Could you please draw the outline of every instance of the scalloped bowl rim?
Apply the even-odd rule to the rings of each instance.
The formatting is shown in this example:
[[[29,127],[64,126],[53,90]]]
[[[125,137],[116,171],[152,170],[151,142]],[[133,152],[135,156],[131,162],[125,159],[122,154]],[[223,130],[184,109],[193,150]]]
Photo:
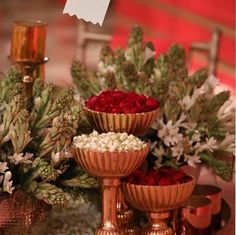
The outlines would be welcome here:
[[[158,107],[158,108],[151,111],[146,112],[134,113],[126,113],[128,114],[120,113],[111,113],[96,111],[89,108],[85,106],[84,105],[83,109],[88,111],[91,112],[98,114],[102,114],[116,116],[142,116],[152,113],[158,112],[160,109],[160,107]]]

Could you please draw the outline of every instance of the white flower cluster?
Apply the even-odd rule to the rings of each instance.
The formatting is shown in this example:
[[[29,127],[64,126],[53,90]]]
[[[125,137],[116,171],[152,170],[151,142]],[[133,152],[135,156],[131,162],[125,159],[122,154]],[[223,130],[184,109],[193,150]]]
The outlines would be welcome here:
[[[176,159],[176,162],[182,161],[181,158],[190,166],[195,167],[197,163],[201,163],[200,155],[203,151],[207,151],[212,152],[222,147],[226,148],[228,146],[229,149],[233,147],[229,144],[232,142],[232,137],[228,136],[220,145],[217,144],[217,140],[213,137],[209,138],[202,138],[200,132],[194,129],[195,125],[193,122],[192,124],[187,121],[186,115],[182,113],[179,119],[174,123],[170,120],[165,124],[160,118],[159,123],[159,127],[158,136],[162,142],[159,143],[156,141],[152,143],[151,148],[152,153],[158,158],[156,162],[157,168],[161,166],[162,157],[167,154],[169,154]],[[185,134],[180,132],[180,128],[185,128]]]
[[[74,145],[79,148],[82,149],[93,150],[101,152],[107,152],[105,151],[114,152],[125,152],[130,151],[139,150],[143,149],[146,145],[146,143],[142,141],[133,135],[132,134],[128,135],[127,133],[117,133],[111,132],[99,134],[97,131],[93,131],[92,133],[88,135],[84,134],[80,135],[81,136],[74,137]]]

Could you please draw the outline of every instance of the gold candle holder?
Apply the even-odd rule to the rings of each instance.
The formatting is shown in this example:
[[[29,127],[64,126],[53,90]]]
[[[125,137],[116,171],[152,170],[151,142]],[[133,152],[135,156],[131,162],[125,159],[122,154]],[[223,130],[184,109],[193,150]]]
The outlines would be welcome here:
[[[210,235],[211,233],[211,202],[208,198],[201,196],[192,196],[183,204],[182,208],[181,229],[181,235]]]
[[[148,143],[145,148],[137,151],[121,152],[98,152],[90,150],[86,150],[75,148],[76,154],[76,161],[90,174],[101,178],[101,185],[103,201],[102,218],[101,226],[96,231],[95,235],[113,235],[124,234],[123,230],[118,227],[117,220],[117,212],[116,208],[117,204],[117,194],[120,183],[120,178],[126,176],[130,174],[140,166],[145,159],[149,149]]]
[[[197,185],[196,186],[193,192],[193,195],[204,196],[211,200],[212,222],[212,228],[215,230],[217,230],[221,228],[221,188],[211,185],[199,185],[201,184]]]
[[[39,21],[15,21],[13,24],[12,31],[11,44],[9,60],[13,63],[12,64],[19,68],[25,76],[24,75],[23,81],[26,83],[32,83],[34,77],[38,77],[41,76],[43,80],[45,75],[43,74],[44,68],[40,65],[42,65],[48,61],[48,57],[45,57],[46,28],[46,23]]]
[[[171,211],[179,207],[191,194],[195,185],[195,181],[192,177],[192,180],[186,183],[176,185],[162,186],[154,186],[138,185],[127,183],[123,183],[123,189],[127,200],[136,208],[147,213],[150,221],[150,225],[144,229],[143,228],[142,235],[174,235],[173,230],[167,226],[167,220],[170,215],[170,211]]]

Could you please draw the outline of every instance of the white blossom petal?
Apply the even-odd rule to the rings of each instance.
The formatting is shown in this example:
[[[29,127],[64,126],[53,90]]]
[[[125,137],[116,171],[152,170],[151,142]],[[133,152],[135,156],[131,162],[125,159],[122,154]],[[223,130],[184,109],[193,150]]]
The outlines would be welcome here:
[[[3,173],[8,169],[7,162],[0,162],[0,173]]]
[[[11,194],[13,192],[14,188],[12,185],[13,183],[13,181],[10,181],[12,176],[12,173],[9,171],[8,170],[5,174],[3,182],[3,187],[2,185],[3,189],[3,192],[7,192]]]
[[[95,131],[88,135],[82,135],[75,137],[74,138],[74,145],[79,148],[84,149],[96,150],[97,151],[103,152],[107,151],[114,152],[128,151],[139,150],[145,147],[146,143],[142,141],[133,135],[129,135],[126,133],[117,133],[111,132],[99,134]]]
[[[12,162],[17,165],[20,164],[31,164],[32,162],[32,160],[30,160],[33,156],[34,155],[30,153],[26,153],[23,157],[23,153],[16,153],[12,156],[9,156],[8,159],[12,161],[10,162]]]

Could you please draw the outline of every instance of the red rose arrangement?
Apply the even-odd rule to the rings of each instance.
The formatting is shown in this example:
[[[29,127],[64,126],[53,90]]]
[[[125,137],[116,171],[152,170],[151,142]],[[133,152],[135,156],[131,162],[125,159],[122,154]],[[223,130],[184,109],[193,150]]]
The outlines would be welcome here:
[[[153,168],[147,171],[146,172],[140,169],[137,170],[132,174],[125,178],[125,181],[128,183],[140,185],[159,186],[164,186],[169,185],[180,184],[185,183],[192,180],[192,178],[184,172],[182,170],[178,170],[168,167],[162,167],[157,170]]]
[[[126,114],[131,113],[139,113],[152,111],[158,108],[159,104],[155,99],[134,93],[135,92],[129,92],[117,91],[107,90],[109,91],[104,91],[100,94],[99,95],[90,97],[85,103],[86,107],[92,110],[100,112],[121,114],[122,113]]]

